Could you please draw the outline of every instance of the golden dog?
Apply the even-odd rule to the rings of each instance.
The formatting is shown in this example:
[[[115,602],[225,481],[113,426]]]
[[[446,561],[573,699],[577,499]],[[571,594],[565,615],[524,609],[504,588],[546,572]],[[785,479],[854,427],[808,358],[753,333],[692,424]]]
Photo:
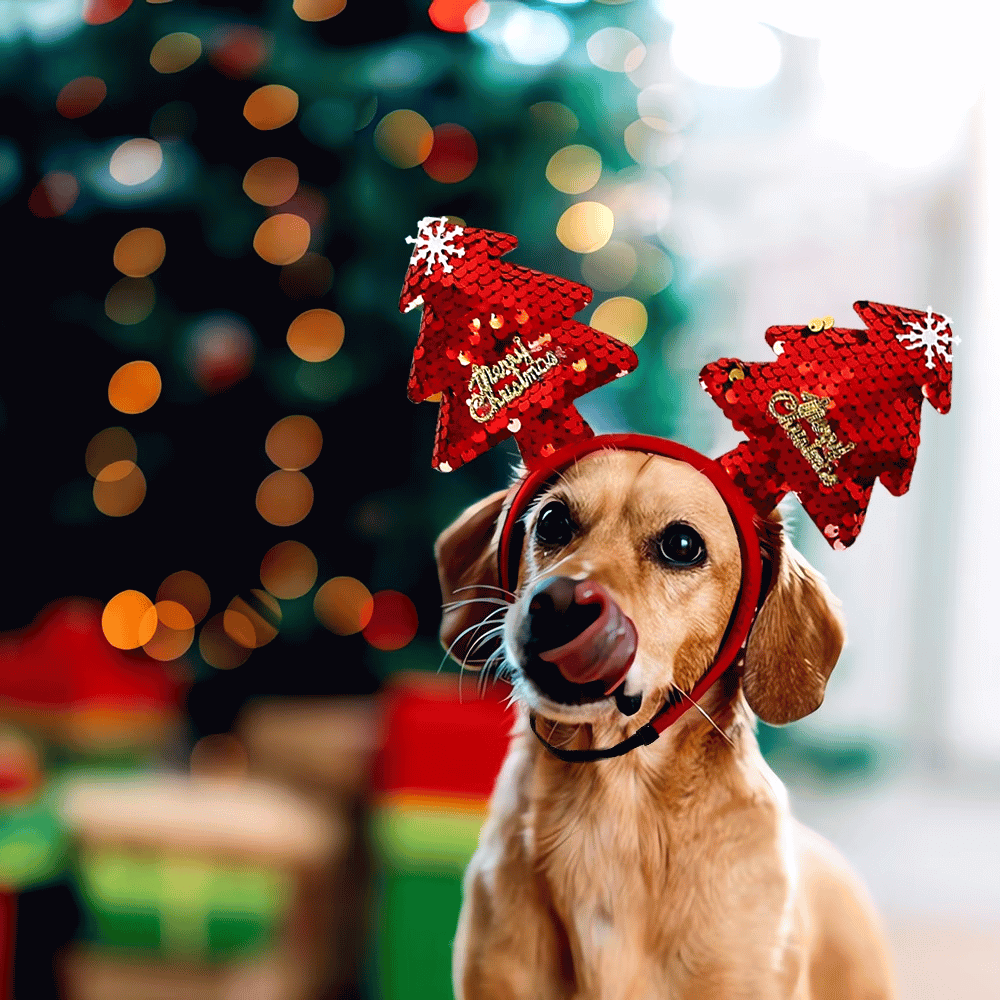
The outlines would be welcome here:
[[[785,789],[759,754],[751,710],[768,723],[787,723],[817,709],[844,638],[837,603],[821,578],[784,538],[777,515],[761,526],[762,549],[771,554],[773,583],[751,633],[745,657],[656,741],[615,759],[566,764],[545,749],[527,726],[533,712],[540,735],[556,747],[608,747],[639,729],[671,697],[689,691],[715,658],[740,586],[741,564],[737,537],[726,505],[706,478],[683,462],[623,450],[588,455],[545,490],[528,512],[517,594],[501,610],[502,651],[518,707],[518,721],[464,885],[464,901],[454,946],[453,980],[456,1000],[883,1000],[894,996],[891,972],[875,916],[863,890],[830,845],[791,819]],[[438,540],[436,551],[445,605],[441,639],[456,657],[468,658],[491,623],[470,593],[496,600],[498,528],[511,493],[499,492],[467,510]],[[593,648],[564,661],[539,655],[581,633],[607,604],[628,617],[637,636],[623,683],[608,696],[602,663],[624,661],[623,629],[604,631]]]

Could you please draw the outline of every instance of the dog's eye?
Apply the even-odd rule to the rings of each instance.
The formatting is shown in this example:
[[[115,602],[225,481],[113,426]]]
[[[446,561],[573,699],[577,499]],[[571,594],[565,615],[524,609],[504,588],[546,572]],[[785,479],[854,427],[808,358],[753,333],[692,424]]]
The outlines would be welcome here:
[[[689,525],[678,522],[668,526],[655,542],[658,555],[669,565],[677,567],[692,567],[703,562],[707,554],[705,544],[699,533]]]
[[[543,545],[552,547],[563,546],[567,545],[573,538],[576,528],[568,507],[563,501],[553,500],[546,504],[539,514],[535,527],[535,537]]]

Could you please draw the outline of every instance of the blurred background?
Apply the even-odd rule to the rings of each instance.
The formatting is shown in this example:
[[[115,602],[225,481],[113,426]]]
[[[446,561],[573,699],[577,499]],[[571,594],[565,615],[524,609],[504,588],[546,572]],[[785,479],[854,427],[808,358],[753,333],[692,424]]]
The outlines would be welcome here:
[[[833,840],[864,876],[891,933],[904,997],[995,998],[1000,980],[1000,668],[988,630],[1000,590],[1000,540],[994,522],[1000,345],[989,333],[998,298],[1000,116],[988,34],[974,4],[757,0],[524,0],[240,0],[0,0],[0,251],[3,299],[0,419],[4,587],[0,616],[0,997],[40,998],[447,998],[461,872],[473,848],[508,726],[500,690],[481,698],[440,656],[433,539],[468,503],[505,484],[515,452],[501,448],[445,478],[429,468],[437,407],[409,405],[404,390],[419,319],[395,310],[418,219],[439,214],[518,236],[511,260],[593,286],[595,304],[576,317],[636,346],[640,369],[579,403],[595,430],[639,429],[719,455],[738,440],[697,382],[699,368],[721,356],[766,360],[765,327],[829,315],[850,326],[856,298],[947,312],[959,337],[952,415],[928,412],[911,493],[895,500],[877,486],[863,536],[850,551],[834,554],[793,504],[789,514],[799,547],[825,572],[845,606],[851,640],[816,716],[759,736],[800,817]]]

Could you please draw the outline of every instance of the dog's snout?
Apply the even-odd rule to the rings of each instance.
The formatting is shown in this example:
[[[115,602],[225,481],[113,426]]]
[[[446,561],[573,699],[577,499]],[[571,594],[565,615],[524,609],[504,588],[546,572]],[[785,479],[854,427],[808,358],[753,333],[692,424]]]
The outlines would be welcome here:
[[[577,603],[575,599],[578,582],[567,577],[555,577],[541,582],[530,596],[526,620],[527,630],[525,645],[526,651],[537,654],[562,646],[580,634],[596,621],[601,613],[601,605],[594,603]]]

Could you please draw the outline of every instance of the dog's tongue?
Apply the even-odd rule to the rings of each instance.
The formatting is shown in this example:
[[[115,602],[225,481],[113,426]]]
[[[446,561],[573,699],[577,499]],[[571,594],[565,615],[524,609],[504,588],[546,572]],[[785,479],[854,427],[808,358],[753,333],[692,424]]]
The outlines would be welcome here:
[[[578,604],[600,604],[600,613],[597,619],[580,634],[562,646],[540,653],[541,659],[554,663],[565,678],[574,683],[583,684],[599,681],[604,682],[605,694],[610,694],[623,680],[636,654],[637,634],[635,627],[602,585],[588,579],[578,584],[574,592],[574,601]]]

